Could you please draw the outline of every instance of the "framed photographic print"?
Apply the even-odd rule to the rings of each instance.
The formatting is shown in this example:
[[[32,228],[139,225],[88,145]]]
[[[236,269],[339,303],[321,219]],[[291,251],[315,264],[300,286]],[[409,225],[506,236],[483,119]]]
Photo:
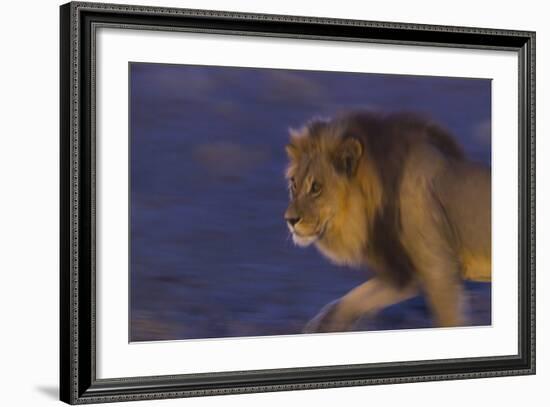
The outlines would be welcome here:
[[[61,7],[61,345],[61,400],[74,404],[530,374],[535,370],[535,33],[518,31],[72,2]]]

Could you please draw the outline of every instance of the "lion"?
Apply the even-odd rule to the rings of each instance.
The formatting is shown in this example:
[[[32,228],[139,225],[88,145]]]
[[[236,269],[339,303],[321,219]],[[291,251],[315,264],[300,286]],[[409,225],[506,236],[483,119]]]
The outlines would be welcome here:
[[[491,168],[467,159],[462,149],[449,132],[428,118],[410,113],[383,113],[367,111],[356,111],[329,119],[313,119],[299,130],[290,129],[290,142],[286,147],[289,161],[286,173],[289,189],[290,201],[284,217],[295,244],[303,247],[313,245],[334,264],[370,269],[375,276],[324,307],[304,328],[304,333],[345,331],[352,330],[357,321],[384,308],[422,293],[426,298],[436,326],[447,327],[465,325],[463,306],[463,280],[491,282]]]

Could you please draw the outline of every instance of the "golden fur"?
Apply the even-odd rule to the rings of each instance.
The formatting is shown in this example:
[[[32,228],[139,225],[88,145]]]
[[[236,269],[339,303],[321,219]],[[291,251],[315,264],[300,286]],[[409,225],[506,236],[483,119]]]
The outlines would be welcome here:
[[[490,171],[466,160],[461,149],[447,132],[428,120],[409,114],[382,115],[369,112],[356,112],[331,120],[313,120],[299,130],[291,130],[291,142],[286,148],[289,158],[286,176],[289,181],[290,203],[285,215],[295,243],[300,246],[315,245],[322,254],[336,264],[358,267],[366,266],[375,271],[377,276],[325,308],[305,329],[312,332],[350,329],[360,316],[414,295],[419,289],[425,291],[438,325],[457,325],[462,323],[460,278],[490,281]]]

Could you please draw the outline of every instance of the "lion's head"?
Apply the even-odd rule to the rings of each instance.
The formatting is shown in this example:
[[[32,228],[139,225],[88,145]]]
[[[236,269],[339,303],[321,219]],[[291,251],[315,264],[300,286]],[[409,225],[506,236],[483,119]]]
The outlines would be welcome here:
[[[299,130],[290,130],[291,141],[286,148],[289,159],[286,175],[288,181],[290,196],[290,202],[284,216],[295,244],[303,246],[314,244],[335,263],[355,265],[361,263],[367,235],[368,204],[365,200],[371,187],[365,185],[368,160],[364,159],[365,151],[359,139],[349,135],[337,123],[325,121],[315,120]]]

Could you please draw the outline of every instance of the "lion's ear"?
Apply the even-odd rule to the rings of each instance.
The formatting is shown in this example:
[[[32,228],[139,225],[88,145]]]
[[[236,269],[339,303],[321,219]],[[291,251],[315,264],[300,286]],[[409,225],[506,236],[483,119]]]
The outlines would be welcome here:
[[[360,159],[363,152],[362,144],[355,138],[351,137],[344,138],[336,150],[334,156],[334,165],[337,171],[350,177],[355,174]]]

